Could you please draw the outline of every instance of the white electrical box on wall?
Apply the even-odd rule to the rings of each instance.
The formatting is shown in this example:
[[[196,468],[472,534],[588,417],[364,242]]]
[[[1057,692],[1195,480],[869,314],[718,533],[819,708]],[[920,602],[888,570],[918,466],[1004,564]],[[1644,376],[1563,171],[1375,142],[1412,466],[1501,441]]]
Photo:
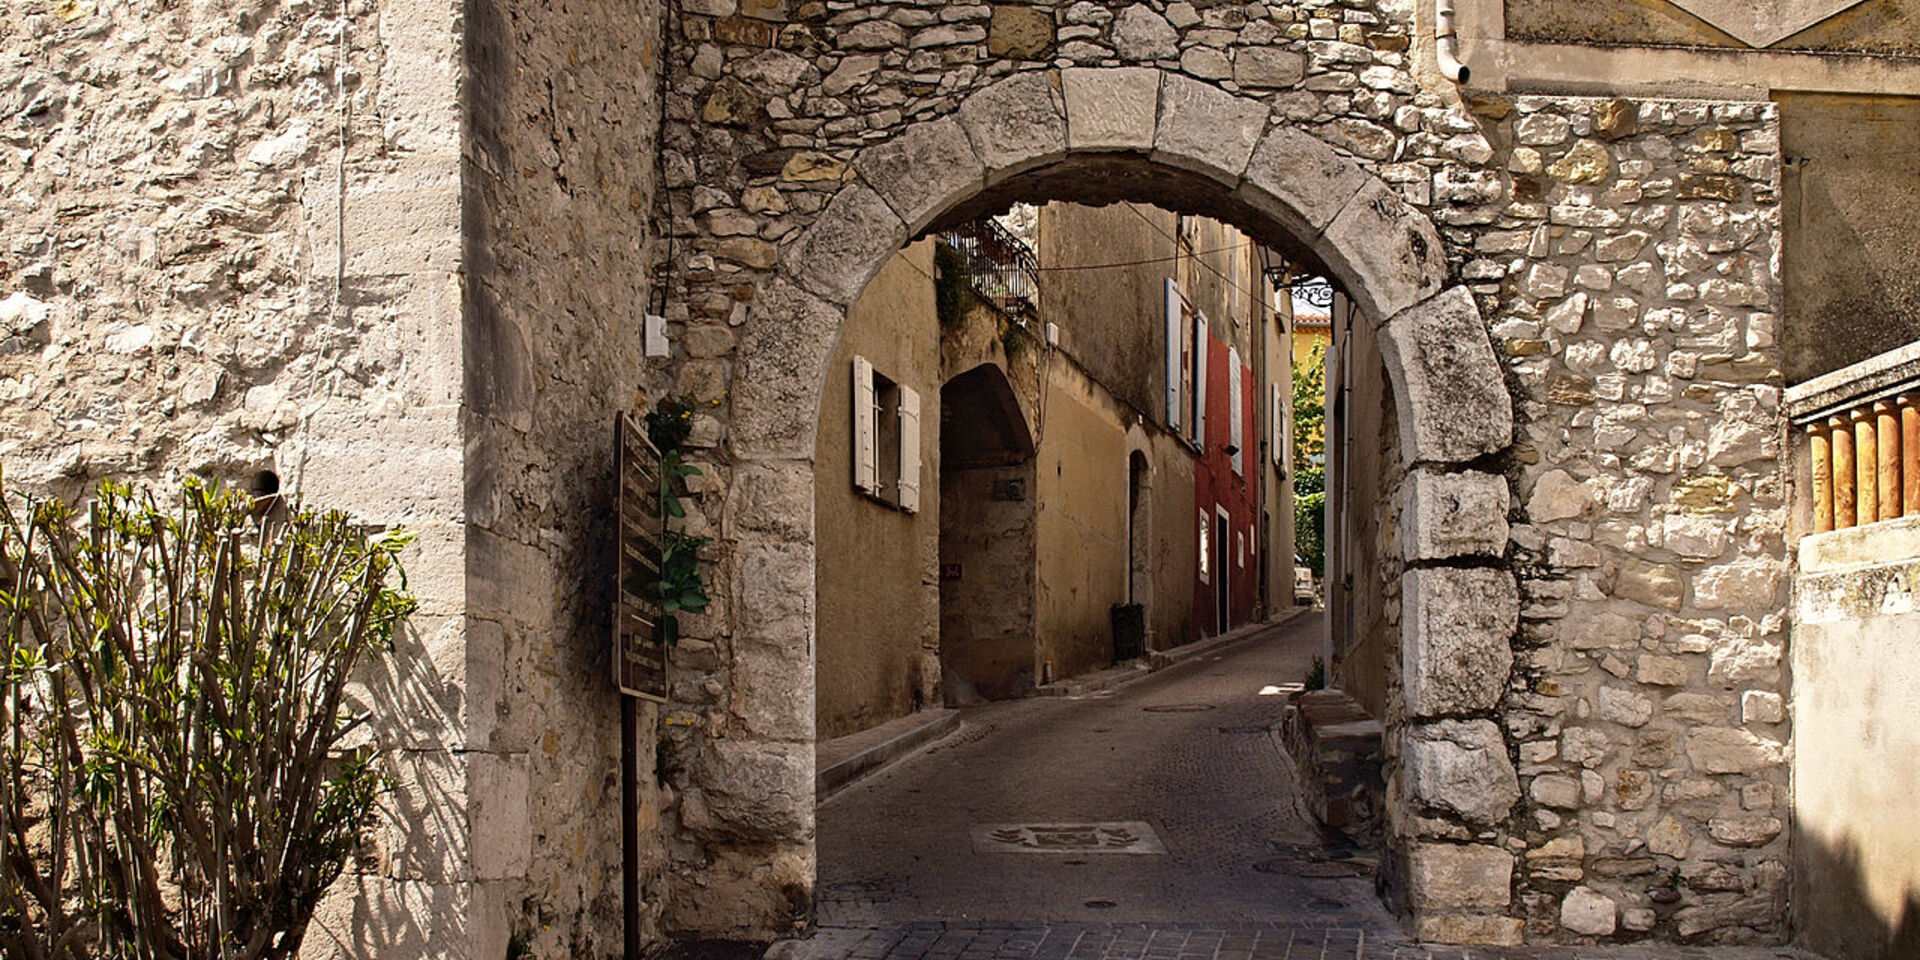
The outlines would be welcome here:
[[[645,356],[650,358],[670,356],[670,346],[666,333],[666,321],[664,317],[653,314],[645,314]]]

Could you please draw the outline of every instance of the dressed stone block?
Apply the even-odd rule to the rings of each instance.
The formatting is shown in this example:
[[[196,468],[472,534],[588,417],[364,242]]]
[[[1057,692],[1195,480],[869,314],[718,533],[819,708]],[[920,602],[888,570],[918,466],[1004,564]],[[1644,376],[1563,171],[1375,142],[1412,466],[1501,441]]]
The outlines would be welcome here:
[[[1410,570],[1402,576],[1403,615],[1402,628],[1404,690],[1408,713],[1413,716],[1433,716],[1494,708],[1505,691],[1513,660],[1509,642],[1517,624],[1519,604],[1517,587],[1510,573],[1501,570],[1439,568]]]

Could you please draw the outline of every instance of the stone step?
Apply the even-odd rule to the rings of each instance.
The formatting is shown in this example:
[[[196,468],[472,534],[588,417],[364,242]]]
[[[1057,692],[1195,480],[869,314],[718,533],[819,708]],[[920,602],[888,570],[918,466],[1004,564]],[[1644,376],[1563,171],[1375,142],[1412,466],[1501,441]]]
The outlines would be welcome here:
[[[1326,825],[1339,830],[1364,846],[1379,840],[1383,807],[1382,746],[1383,726],[1346,693],[1335,688],[1295,693],[1282,719],[1281,740],[1301,773],[1302,793],[1311,812]]]

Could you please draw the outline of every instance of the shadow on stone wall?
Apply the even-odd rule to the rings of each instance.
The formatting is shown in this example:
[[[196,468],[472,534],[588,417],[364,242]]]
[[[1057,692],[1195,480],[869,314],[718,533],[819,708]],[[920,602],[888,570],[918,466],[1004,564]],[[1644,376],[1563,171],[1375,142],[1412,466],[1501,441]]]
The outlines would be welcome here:
[[[1866,865],[1856,844],[1837,846],[1796,826],[1793,833],[1792,920],[1796,945],[1817,953],[1829,960],[1913,960],[1920,957],[1920,890],[1908,889],[1903,895],[1896,917],[1887,917],[1876,911],[1871,901]]]

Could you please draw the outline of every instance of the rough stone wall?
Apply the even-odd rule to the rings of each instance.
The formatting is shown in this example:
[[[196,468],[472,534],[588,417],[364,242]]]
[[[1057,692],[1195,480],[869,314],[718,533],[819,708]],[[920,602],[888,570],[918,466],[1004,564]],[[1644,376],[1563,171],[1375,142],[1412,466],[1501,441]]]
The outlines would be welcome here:
[[[319,5],[233,0],[185,5],[81,1],[0,4],[0,57],[7,64],[0,179],[0,454],[9,482],[73,497],[104,476],[169,484],[190,473],[248,485],[274,473],[283,492],[421,535],[405,560],[421,607],[389,673],[368,677],[365,693],[397,782],[368,850],[322,906],[306,942],[309,954],[461,955],[487,926],[472,891],[463,745],[475,720],[465,700],[459,308],[458,7],[435,0]]]
[[[1780,459],[1778,124],[1770,105],[1522,98],[1482,108],[1503,144],[1515,196],[1496,228],[1479,233],[1464,272],[1499,308],[1491,314],[1525,421],[1513,456],[1519,498],[1511,537],[1524,597],[1513,680],[1502,706],[1525,797],[1510,846],[1525,849],[1515,872],[1516,903],[1531,936],[1658,937],[1720,942],[1777,940],[1784,932],[1788,795],[1783,697],[1785,480]]]
[[[1400,884],[1426,936],[1469,940],[1777,937],[1779,841],[1763,833],[1783,805],[1779,728],[1744,728],[1725,684],[1777,696],[1779,578],[1777,430],[1766,391],[1779,380],[1770,323],[1779,295],[1772,254],[1777,147],[1770,107],[1565,99],[1461,102],[1415,80],[1411,9],[1395,4],[859,4],[685,0],[677,9],[662,163],[676,244],[667,279],[681,336],[725,325],[738,331],[732,404],[715,415],[733,469],[722,565],[739,617],[715,626],[728,649],[709,663],[714,684],[773,672],[788,683],[686,710],[680,818],[693,839],[674,869],[716,909],[685,914],[688,927],[716,933],[776,932],[811,896],[810,732],[754,703],[809,688],[811,529],[791,517],[818,399],[815,375],[847,304],[890,253],[957,203],[964,214],[1006,198],[1139,199],[1220,217],[1266,241],[1322,258],[1380,327],[1410,471],[1404,493],[1400,692],[1388,705],[1405,797],[1396,822]],[[1681,902],[1652,907],[1644,864],[1682,868]],[[1490,322],[1509,356],[1508,391],[1480,364]],[[1670,567],[1683,595],[1668,611],[1633,584],[1664,577]],[[1502,421],[1509,393],[1529,423],[1506,456]],[[1652,785],[1654,797],[1610,800],[1613,783]],[[1226,168],[1231,199],[1196,185]],[[714,367],[687,361],[679,375],[700,383]],[[1681,682],[1654,704],[1660,677]],[[1671,749],[1636,756],[1642,739]]]
[[[662,383],[644,375],[643,316],[649,305],[661,18],[653,5],[478,0],[468,5],[466,184],[463,224],[469,272],[465,324],[470,699],[490,722],[471,750],[476,879],[494,900],[513,943],[530,956],[618,956],[622,951],[621,706],[610,675],[613,472],[611,443],[613,414],[660,399]],[[656,709],[640,709],[637,776],[642,786],[643,932],[653,936],[663,901],[656,825],[663,800],[654,767]],[[724,397],[725,378],[696,383],[687,375],[680,391],[708,408]],[[708,464],[693,489],[718,489],[725,475]],[[713,532],[698,509],[687,524],[693,534]],[[682,338],[684,353],[702,352],[701,340]]]

